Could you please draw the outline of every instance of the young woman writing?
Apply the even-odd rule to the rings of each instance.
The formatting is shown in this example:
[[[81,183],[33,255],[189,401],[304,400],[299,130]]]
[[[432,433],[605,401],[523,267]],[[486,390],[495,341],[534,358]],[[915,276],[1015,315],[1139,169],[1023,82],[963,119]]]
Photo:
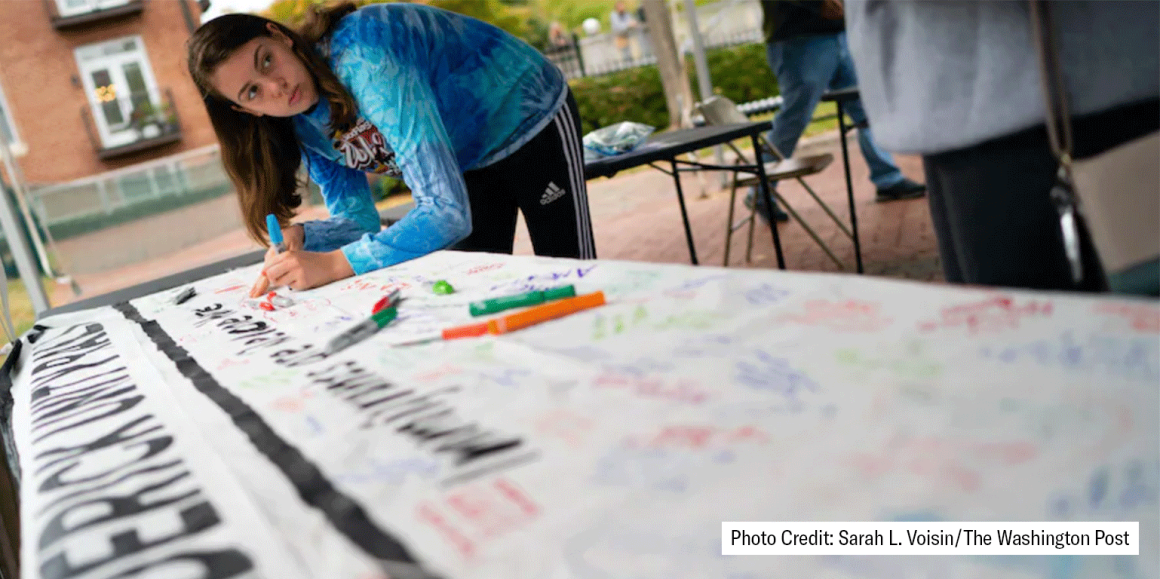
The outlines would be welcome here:
[[[278,285],[303,290],[445,249],[511,253],[518,210],[522,211],[537,255],[595,259],[583,169],[580,124],[574,99],[559,70],[528,44],[487,23],[426,5],[380,4],[357,8],[347,1],[315,11],[300,34],[266,18],[245,14],[224,15],[201,25],[188,42],[188,64],[221,145],[223,163],[236,188],[249,235],[266,246],[265,217],[273,213],[283,226],[287,252],[268,251],[263,272],[250,293],[255,297]],[[411,189],[417,206],[395,225],[382,230],[365,173],[401,176]],[[300,200],[296,171],[305,160],[310,178],[319,185],[331,217],[287,227]]]

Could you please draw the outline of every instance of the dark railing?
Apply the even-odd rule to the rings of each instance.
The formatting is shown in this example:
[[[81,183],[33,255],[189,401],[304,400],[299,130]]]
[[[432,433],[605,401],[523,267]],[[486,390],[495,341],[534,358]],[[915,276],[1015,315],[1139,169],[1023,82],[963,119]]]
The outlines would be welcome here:
[[[182,131],[171,91],[165,88],[163,97],[160,102],[154,102],[145,94],[135,94],[101,103],[82,106],[81,111],[82,119],[89,137],[100,159],[109,159],[176,142],[181,139]],[[105,115],[105,107],[114,107],[112,116],[119,117],[120,122],[109,127],[123,137],[127,135],[131,138],[126,142],[107,143],[103,142],[96,125],[95,115],[104,115],[107,120],[110,115]],[[130,111],[127,115],[123,112],[127,109]],[[131,106],[125,107],[126,102]]]
[[[562,71],[567,79],[577,78],[586,76],[584,64],[577,35],[573,34],[569,37],[562,38],[560,44],[552,43],[544,50],[543,54]]]
[[[568,80],[582,77],[607,75],[625,70],[648,66],[655,66],[657,61],[651,50],[646,28],[636,32],[634,38],[639,48],[638,53],[626,58],[617,57],[597,59],[593,62],[584,62],[579,38],[573,34],[569,42],[558,45],[551,45],[541,52],[560,69]],[[704,37],[704,47],[708,50],[758,42],[762,42],[761,31],[756,29],[747,32],[726,34],[709,34]],[[607,34],[602,37],[609,45],[596,52],[604,54],[613,54],[613,35]]]
[[[144,10],[144,0],[128,0],[122,3],[115,3],[108,0],[73,0],[81,4],[82,10],[67,14],[62,14],[61,7],[57,0],[41,0],[54,27],[58,30],[71,29],[109,20],[139,14]]]

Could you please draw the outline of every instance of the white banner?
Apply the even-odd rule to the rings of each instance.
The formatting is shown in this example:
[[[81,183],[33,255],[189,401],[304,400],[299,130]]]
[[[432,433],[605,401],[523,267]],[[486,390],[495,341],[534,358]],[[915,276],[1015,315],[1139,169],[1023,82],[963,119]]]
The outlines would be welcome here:
[[[1140,545],[1139,522],[940,522],[935,524],[916,522],[722,522],[722,555],[1139,555]]]
[[[41,321],[48,329],[26,343],[11,393],[21,480],[23,579],[86,579],[167,575],[169,566],[204,553],[225,554],[182,578],[475,579],[719,578],[724,579],[958,577],[997,579],[1131,577],[1157,579],[1160,479],[1160,306],[1087,296],[930,286],[854,276],[441,252],[306,292],[281,291],[293,302],[257,310],[246,296],[260,265],[196,281],[194,298],[175,304],[182,287],[99,310]],[[937,534],[954,527],[989,533],[995,550],[998,527],[1013,533],[1080,533],[1086,524],[952,523],[946,521],[1138,521],[1138,528],[1102,527],[1098,554],[1139,553],[1136,557],[1071,556],[1079,545],[1028,557],[722,556],[721,521],[813,521],[865,521],[884,535],[883,546],[818,546],[816,553],[877,553],[907,539],[904,529]],[[479,321],[467,308],[474,301],[570,284],[578,294],[605,291],[609,304],[509,334],[395,347],[438,330]],[[335,355],[323,348],[333,336],[369,316],[374,303],[398,288],[400,316],[378,334]],[[856,532],[855,523],[764,523],[779,533]],[[437,279],[455,287],[449,296],[431,291]],[[1103,545],[1125,530],[1127,545]]]

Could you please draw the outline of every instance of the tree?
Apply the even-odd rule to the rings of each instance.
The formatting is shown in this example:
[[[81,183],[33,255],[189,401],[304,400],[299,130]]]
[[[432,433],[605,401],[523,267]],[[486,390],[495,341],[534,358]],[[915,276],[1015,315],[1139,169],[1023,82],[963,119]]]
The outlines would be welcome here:
[[[522,6],[510,6],[514,0],[436,0],[413,0],[413,3],[430,5],[475,18],[492,24],[518,37],[527,38],[529,31],[525,16],[529,9]],[[292,28],[297,28],[304,23],[308,9],[314,5],[331,3],[335,0],[277,0],[260,14]],[[357,6],[383,2],[382,0],[353,0]]]
[[[683,119],[690,117],[694,98],[683,57],[677,47],[672,27],[672,17],[664,0],[642,0],[641,4],[644,10],[649,38],[657,59],[657,64],[665,94],[671,129],[682,127]]]

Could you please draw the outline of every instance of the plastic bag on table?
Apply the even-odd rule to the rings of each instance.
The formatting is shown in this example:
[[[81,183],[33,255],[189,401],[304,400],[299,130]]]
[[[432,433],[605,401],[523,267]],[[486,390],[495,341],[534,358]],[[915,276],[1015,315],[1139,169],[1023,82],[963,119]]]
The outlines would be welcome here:
[[[655,131],[655,127],[639,123],[624,121],[589,132],[583,138],[586,160],[593,158],[616,155],[631,151],[644,142]]]

